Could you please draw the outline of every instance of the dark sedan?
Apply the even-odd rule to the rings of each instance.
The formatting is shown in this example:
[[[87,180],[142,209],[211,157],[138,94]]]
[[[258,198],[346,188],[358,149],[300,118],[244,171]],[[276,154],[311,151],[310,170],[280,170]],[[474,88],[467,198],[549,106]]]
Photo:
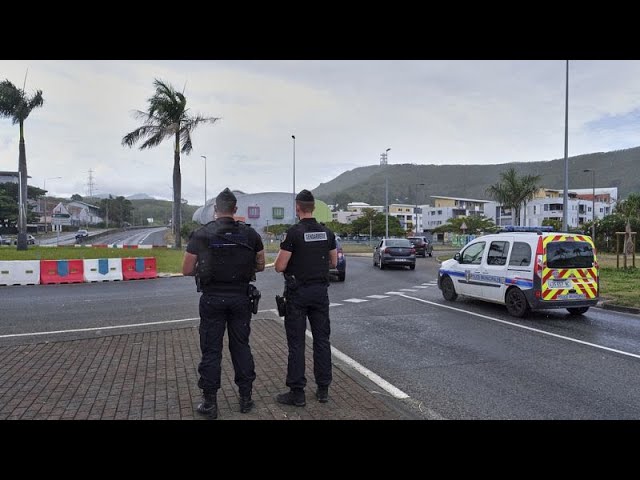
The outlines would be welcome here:
[[[373,266],[378,266],[381,270],[388,266],[408,266],[411,270],[415,270],[416,256],[416,250],[408,239],[400,238],[386,238],[381,240],[375,248],[373,255]]]

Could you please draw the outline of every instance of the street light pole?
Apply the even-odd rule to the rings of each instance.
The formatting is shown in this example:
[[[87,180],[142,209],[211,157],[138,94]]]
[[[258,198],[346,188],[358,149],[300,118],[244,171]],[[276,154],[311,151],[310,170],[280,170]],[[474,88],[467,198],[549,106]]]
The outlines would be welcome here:
[[[568,232],[568,187],[569,183],[568,176],[569,174],[568,161],[568,92],[569,82],[568,84],[569,74],[569,62],[567,59],[566,64],[566,86],[565,109],[565,137],[564,160],[564,185],[563,208],[563,231]]]
[[[593,169],[584,169],[583,172],[591,172],[592,174],[592,239],[594,243],[595,241],[595,170]]]
[[[386,176],[385,179],[385,234],[385,238],[389,238],[389,213],[388,190],[388,176]],[[388,153],[391,149],[392,148],[387,148],[385,152],[385,160],[386,160]]]
[[[296,211],[295,206],[296,189],[295,184],[295,142],[296,138],[295,135],[292,135],[293,143],[293,221],[294,225],[296,223],[295,218],[296,217],[295,212]]]
[[[204,204],[202,205],[206,205],[207,199],[207,158],[204,154],[200,156],[204,159],[204,191],[205,195]]]
[[[45,234],[46,234],[48,230],[47,213],[47,209],[48,205],[46,193],[46,181],[49,180],[56,179],[60,179],[63,177],[58,176],[57,177],[53,177],[45,178],[43,182],[43,189],[45,192],[45,207],[44,211],[45,219]]]
[[[418,211],[417,213],[418,205],[418,195],[417,190],[418,192],[418,186],[425,186],[424,182],[419,184],[416,184],[416,188],[415,195],[416,193],[415,200],[415,212],[414,210],[415,216],[415,226],[414,224],[415,235],[419,234],[417,230],[418,226]]]

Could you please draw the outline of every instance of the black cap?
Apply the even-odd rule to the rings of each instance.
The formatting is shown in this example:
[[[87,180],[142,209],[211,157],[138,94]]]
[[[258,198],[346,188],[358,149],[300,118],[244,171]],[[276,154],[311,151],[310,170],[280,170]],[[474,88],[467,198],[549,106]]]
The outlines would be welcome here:
[[[224,190],[220,192],[216,198],[216,203],[221,202],[237,202],[237,198],[229,188],[225,188]]]
[[[312,193],[308,190],[304,189],[304,190],[300,191],[296,197],[297,202],[298,201],[309,202],[315,202],[314,197]]]

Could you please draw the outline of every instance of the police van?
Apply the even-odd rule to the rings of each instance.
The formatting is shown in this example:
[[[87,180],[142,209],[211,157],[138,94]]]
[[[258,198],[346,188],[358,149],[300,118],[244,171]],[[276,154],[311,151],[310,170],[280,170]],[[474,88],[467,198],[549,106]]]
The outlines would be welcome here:
[[[480,237],[469,243],[451,259],[442,263],[438,277],[438,286],[446,300],[454,301],[459,294],[505,305],[509,314],[516,317],[523,317],[531,310],[566,308],[570,314],[579,315],[598,303],[599,285],[599,276],[596,250],[591,237],[579,234],[553,232],[551,227],[507,227],[500,232]]]

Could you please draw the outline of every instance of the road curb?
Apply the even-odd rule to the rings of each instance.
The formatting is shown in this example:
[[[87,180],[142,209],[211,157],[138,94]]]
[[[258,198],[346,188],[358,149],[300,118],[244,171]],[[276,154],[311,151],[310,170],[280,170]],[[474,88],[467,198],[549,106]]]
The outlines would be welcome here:
[[[630,307],[612,304],[606,302],[602,302],[597,305],[600,308],[608,310],[626,313],[634,314],[639,315],[640,313],[640,308]]]

